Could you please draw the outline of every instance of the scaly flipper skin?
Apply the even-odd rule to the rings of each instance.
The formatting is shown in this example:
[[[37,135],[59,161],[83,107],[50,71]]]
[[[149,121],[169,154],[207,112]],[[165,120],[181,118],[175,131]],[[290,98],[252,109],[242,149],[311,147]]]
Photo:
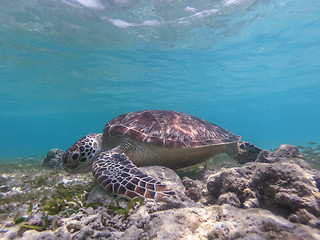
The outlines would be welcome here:
[[[124,153],[120,153],[112,151],[108,151],[100,154],[95,160],[93,164],[93,174],[103,188],[112,193],[116,195],[123,194],[132,197],[138,196],[144,198],[148,198],[153,199],[157,201],[163,201],[163,196],[172,197],[176,197],[175,192],[167,188],[167,186],[147,175],[137,168],[128,158]]]
[[[255,161],[257,159],[258,155],[262,150],[259,148],[247,142],[241,141],[237,143],[238,147],[237,155],[233,156],[235,160],[242,164]]]

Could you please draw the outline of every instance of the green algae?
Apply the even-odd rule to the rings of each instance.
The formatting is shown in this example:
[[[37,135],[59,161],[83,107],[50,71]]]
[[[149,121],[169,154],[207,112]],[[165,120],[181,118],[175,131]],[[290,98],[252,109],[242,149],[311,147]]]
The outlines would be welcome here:
[[[25,193],[14,194],[0,199],[1,205],[5,206],[5,213],[12,211],[16,212],[13,221],[15,225],[19,225],[23,229],[32,229],[38,231],[43,231],[49,229],[48,224],[48,215],[54,215],[55,217],[52,226],[49,228],[53,230],[57,228],[57,220],[62,217],[68,217],[72,214],[78,212],[81,208],[85,208],[93,205],[97,206],[100,203],[95,203],[85,204],[85,196],[91,188],[91,185],[75,184],[70,186],[66,186],[60,182],[47,191],[34,191],[27,194]],[[28,222],[29,216],[39,213],[42,213],[42,226],[34,225]],[[22,212],[17,206],[27,203],[25,202],[30,202],[26,215]],[[38,176],[41,181],[44,179],[42,175]],[[31,186],[39,186],[38,182]]]
[[[144,202],[144,199],[140,197],[137,197],[131,198],[125,195],[121,194],[119,194],[115,199],[115,206],[112,202],[108,205],[108,209],[111,210],[116,211],[119,215],[123,215],[123,219],[125,220],[128,217],[130,209],[132,209],[135,205],[135,203],[139,203],[140,206],[142,206]],[[126,207],[124,208],[120,206],[119,201],[122,197],[123,198],[129,201]]]
[[[86,207],[85,200],[85,196],[92,187],[94,181],[90,174],[80,176],[80,181],[74,181],[73,177],[63,170],[51,169],[40,166],[38,163],[30,164],[25,167],[22,166],[20,162],[12,163],[7,162],[5,163],[1,162],[0,186],[4,186],[0,192],[0,210],[2,220],[6,219],[21,227],[21,229],[31,229],[41,231],[48,229],[48,216],[53,215],[55,216],[53,223],[50,225],[50,229],[57,228],[57,220],[63,216],[69,216],[73,213],[79,211],[79,208]],[[28,218],[40,213],[42,214],[42,227],[28,222]]]
[[[37,163],[29,164],[27,168],[22,166],[21,162],[11,163],[0,163],[5,168],[1,168],[0,185],[7,185],[0,194],[0,213],[4,214],[2,219],[8,219],[21,228],[21,231],[32,230],[40,231],[53,230],[58,227],[58,219],[69,217],[73,214],[78,212],[82,209],[91,207],[95,208],[104,204],[98,202],[86,203],[86,198],[88,194],[95,182],[90,173],[87,175],[71,175],[63,170],[55,169],[51,169],[41,166]],[[144,200],[140,198],[126,199],[129,201],[125,207],[120,207],[119,200],[126,197],[120,195],[115,199],[115,203],[110,204],[106,207],[117,214],[122,215],[122,219],[127,219],[129,212],[138,202],[141,206]],[[29,221],[36,214],[42,216],[41,224],[35,224]],[[48,227],[48,217],[51,216],[50,224]]]
[[[20,172],[15,171],[15,174],[6,177],[10,191],[0,195],[0,206],[5,206],[12,205],[29,203],[38,201],[46,196],[55,195],[59,195],[66,189],[62,189],[61,185],[57,184],[61,179],[62,176],[55,170],[40,169],[36,170],[31,169],[26,175],[26,172]],[[80,191],[84,189],[82,187],[76,186],[72,186],[69,191]],[[11,192],[15,188],[17,192]]]
[[[85,195],[89,192],[90,187],[78,184],[71,187],[67,187],[62,184],[59,184],[49,197],[46,197],[41,200],[41,204],[43,211],[47,212],[47,214],[52,215],[70,216],[71,214],[76,212],[83,207],[87,207],[85,200]]]

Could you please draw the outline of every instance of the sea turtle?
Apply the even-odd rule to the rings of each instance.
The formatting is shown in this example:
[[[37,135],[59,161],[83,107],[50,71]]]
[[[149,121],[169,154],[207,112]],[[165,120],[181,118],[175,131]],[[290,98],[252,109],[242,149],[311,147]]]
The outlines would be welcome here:
[[[104,189],[115,194],[124,194],[131,197],[138,196],[162,201],[164,196],[176,196],[174,191],[170,190],[167,186],[149,176],[139,169],[140,166],[160,165],[175,169],[193,165],[204,161],[216,154],[226,153],[241,163],[255,160],[261,150],[253,145],[239,141],[241,137],[233,134],[214,124],[193,116],[179,112],[162,110],[147,110],[123,114],[108,122],[105,126],[102,133],[86,135],[69,148],[63,156],[63,165],[66,171],[73,173],[83,173],[92,170],[94,176]]]

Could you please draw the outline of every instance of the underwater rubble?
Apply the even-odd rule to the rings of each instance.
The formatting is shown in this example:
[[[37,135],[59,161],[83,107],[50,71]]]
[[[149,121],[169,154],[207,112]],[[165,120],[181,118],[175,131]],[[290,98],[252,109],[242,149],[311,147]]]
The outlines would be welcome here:
[[[111,197],[98,185],[90,174],[72,175],[57,167],[56,161],[57,157],[53,156],[55,169],[41,167],[26,169],[17,169],[7,172],[0,170],[0,239],[7,239],[109,239],[221,239],[320,239],[320,173],[309,165],[297,147],[290,145],[282,145],[275,151],[262,151],[256,161],[239,166],[231,166],[217,170],[202,167],[196,180],[193,175],[179,172],[180,177],[173,170],[163,167],[154,166],[142,168],[158,180],[163,181],[178,193],[179,199],[168,199],[164,202],[157,202],[138,198],[130,199],[124,196]],[[61,155],[60,151],[54,150],[54,154]]]

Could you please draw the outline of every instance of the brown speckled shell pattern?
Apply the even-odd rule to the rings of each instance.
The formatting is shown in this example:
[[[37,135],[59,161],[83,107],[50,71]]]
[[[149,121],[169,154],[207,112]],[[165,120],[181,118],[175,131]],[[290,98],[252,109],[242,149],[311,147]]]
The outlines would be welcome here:
[[[240,136],[235,135],[216,125],[196,117],[186,114],[178,112],[162,110],[144,110],[146,111],[141,111],[123,114],[115,118],[107,123],[103,131],[103,137],[120,135],[124,134],[132,138],[143,142],[171,148],[182,148],[197,147],[209,145],[213,145],[236,142],[240,140]]]

